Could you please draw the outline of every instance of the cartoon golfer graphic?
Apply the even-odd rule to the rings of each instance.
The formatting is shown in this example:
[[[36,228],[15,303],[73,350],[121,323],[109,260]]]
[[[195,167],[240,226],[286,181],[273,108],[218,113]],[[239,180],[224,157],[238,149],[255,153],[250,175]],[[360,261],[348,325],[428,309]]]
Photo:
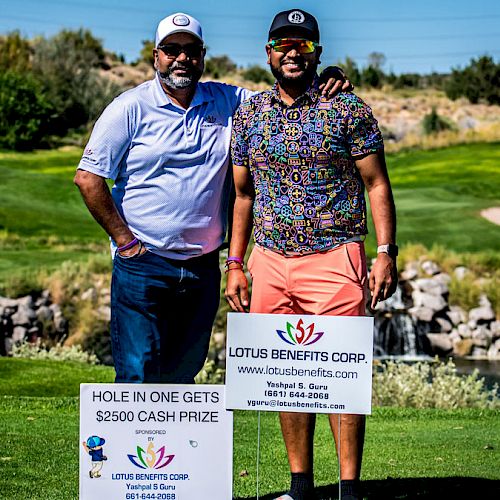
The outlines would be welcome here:
[[[103,466],[103,461],[107,461],[107,457],[103,453],[103,445],[106,440],[98,436],[90,436],[87,440],[82,443],[85,450],[91,457],[92,468],[89,473],[90,478],[98,478],[102,476],[100,472]]]

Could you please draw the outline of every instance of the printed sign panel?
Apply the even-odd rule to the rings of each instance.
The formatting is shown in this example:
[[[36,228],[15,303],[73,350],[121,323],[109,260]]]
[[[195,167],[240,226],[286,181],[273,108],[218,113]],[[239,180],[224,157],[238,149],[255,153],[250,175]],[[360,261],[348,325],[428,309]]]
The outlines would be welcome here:
[[[373,317],[347,317],[296,315],[229,313],[228,320],[226,363],[226,408],[237,409],[315,413],[340,413],[371,414],[372,355],[373,351]]]
[[[113,500],[189,500],[195,498],[232,499],[232,435],[233,425],[232,412],[225,411],[224,400],[224,386],[205,385],[93,384],[82,384],[80,390],[80,500],[108,499]]]

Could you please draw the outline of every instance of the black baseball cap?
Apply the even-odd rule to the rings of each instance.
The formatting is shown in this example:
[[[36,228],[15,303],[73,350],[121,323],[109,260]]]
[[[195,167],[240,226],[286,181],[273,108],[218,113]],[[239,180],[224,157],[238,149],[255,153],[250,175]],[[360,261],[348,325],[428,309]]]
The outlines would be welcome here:
[[[315,42],[319,42],[319,29],[317,21],[311,14],[299,9],[291,9],[293,10],[282,11],[276,15],[271,25],[269,32],[269,39],[278,38],[284,34],[285,34],[288,29],[293,28],[303,33],[305,38]]]

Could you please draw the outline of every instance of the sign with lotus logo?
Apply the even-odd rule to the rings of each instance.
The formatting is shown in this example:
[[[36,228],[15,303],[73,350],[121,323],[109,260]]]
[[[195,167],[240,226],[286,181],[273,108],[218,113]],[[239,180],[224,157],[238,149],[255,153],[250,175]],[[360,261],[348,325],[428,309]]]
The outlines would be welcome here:
[[[226,410],[224,385],[164,384],[81,384],[80,389],[80,485],[79,500],[151,499],[174,500],[190,500],[195,498],[224,499],[232,498],[232,412]]]
[[[226,355],[226,404],[229,409],[243,409],[308,413],[344,413],[371,414],[371,393],[373,338],[373,317],[347,317],[300,315],[229,313],[228,320]]]

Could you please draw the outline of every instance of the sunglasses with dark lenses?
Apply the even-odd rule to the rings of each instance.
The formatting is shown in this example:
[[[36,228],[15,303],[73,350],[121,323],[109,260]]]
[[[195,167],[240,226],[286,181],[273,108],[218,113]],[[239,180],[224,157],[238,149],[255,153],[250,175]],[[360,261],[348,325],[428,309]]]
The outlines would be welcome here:
[[[308,54],[314,52],[319,43],[305,39],[289,38],[282,38],[278,39],[271,40],[268,44],[273,49],[278,52],[286,53],[294,49],[300,54]]]
[[[163,45],[159,45],[157,48],[163,52],[167,57],[172,58],[177,58],[183,52],[187,57],[192,58],[200,58],[204,50],[204,46],[200,44],[194,43],[183,45],[178,44],[174,43],[168,43]]]

